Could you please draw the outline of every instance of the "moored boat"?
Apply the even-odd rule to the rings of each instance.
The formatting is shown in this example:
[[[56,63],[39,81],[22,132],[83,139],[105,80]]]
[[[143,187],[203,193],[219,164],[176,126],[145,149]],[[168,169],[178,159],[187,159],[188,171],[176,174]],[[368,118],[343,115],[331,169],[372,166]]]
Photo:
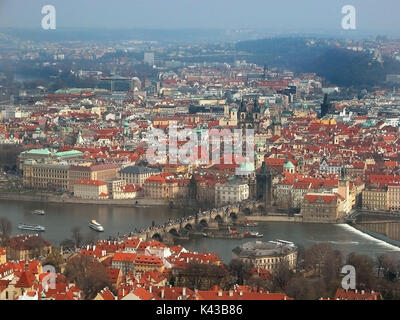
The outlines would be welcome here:
[[[32,214],[43,215],[45,214],[45,211],[40,209],[37,209],[31,212],[34,213]]]
[[[19,229],[23,230],[36,231],[41,231],[39,232],[45,231],[45,227],[44,227],[40,225],[33,225],[21,223],[18,226]]]

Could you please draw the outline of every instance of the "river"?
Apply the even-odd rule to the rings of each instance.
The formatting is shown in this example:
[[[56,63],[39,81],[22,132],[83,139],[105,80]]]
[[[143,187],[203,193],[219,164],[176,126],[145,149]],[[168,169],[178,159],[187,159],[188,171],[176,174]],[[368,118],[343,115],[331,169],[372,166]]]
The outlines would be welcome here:
[[[143,207],[135,208],[97,205],[47,203],[6,201],[0,200],[0,217],[7,217],[13,224],[13,235],[25,232],[16,228],[20,222],[43,225],[47,229],[41,235],[57,247],[62,240],[71,238],[71,228],[80,226],[83,236],[87,239],[96,240],[125,234],[131,231],[151,225],[153,221],[157,224],[176,218],[195,213],[190,209],[172,209],[165,207]],[[369,255],[374,258],[383,253],[392,252],[400,257],[400,248],[387,244],[383,241],[377,240],[347,225],[317,224],[286,222],[265,222],[252,229],[264,234],[263,241],[278,239],[290,241],[307,248],[318,242],[329,242],[334,249],[341,250],[345,256],[351,252]],[[225,263],[229,263],[232,249],[250,239],[237,240],[200,238],[178,242],[186,248],[200,252],[204,251],[216,253]],[[93,218],[104,226],[105,232],[99,233],[89,228],[87,222]],[[34,209],[43,209],[47,213],[43,216],[32,214]]]

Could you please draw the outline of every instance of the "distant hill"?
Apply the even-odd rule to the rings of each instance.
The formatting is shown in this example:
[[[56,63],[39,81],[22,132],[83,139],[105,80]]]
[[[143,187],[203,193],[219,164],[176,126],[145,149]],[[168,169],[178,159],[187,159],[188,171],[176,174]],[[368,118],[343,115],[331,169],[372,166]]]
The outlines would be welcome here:
[[[282,67],[288,68],[297,72],[314,72],[323,77],[332,83],[341,86],[345,86],[366,87],[385,84],[386,75],[393,73],[400,73],[400,63],[388,57],[384,57],[384,63],[381,64],[373,59],[373,57],[370,53],[362,52],[356,52],[349,50],[335,47],[325,40],[319,40],[311,41],[301,38],[276,38],[272,39],[268,39],[249,41],[245,41],[237,43],[237,47],[238,52],[244,52],[252,54],[246,56],[246,60],[262,65]]]

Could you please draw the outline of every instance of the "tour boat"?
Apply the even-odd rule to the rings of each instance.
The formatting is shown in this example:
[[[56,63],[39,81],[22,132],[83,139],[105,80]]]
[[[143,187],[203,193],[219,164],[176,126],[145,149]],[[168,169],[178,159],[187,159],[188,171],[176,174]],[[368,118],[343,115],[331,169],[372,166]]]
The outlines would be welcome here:
[[[21,223],[18,226],[18,228],[22,230],[39,231],[45,231],[45,227],[38,225],[32,225]]]
[[[40,209],[37,209],[32,212],[33,213],[39,215],[44,215],[45,213],[45,211]]]
[[[100,224],[95,220],[91,220],[89,223],[89,227],[96,231],[102,232],[103,230],[104,232],[104,229],[102,225]]]

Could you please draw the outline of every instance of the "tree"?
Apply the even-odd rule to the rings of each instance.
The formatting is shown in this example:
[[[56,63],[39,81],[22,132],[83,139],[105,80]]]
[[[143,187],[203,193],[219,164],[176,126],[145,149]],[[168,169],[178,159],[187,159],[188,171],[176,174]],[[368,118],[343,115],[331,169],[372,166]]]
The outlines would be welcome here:
[[[276,269],[272,272],[271,280],[272,284],[272,290],[275,291],[284,291],[286,286],[289,282],[293,276],[293,272],[290,270],[288,261],[286,259],[282,259],[278,264]]]
[[[258,276],[253,276],[246,280],[246,285],[256,288],[258,292],[261,288],[262,289],[266,291],[270,291],[271,289],[271,283],[269,280],[265,280],[261,278]]]
[[[83,240],[83,236],[82,236],[80,227],[74,227],[71,229],[72,235],[72,240],[74,241],[75,245],[75,247],[80,247],[82,244]]]
[[[52,251],[46,258],[42,264],[45,265],[51,265],[55,268],[57,273],[61,272],[61,267],[64,263],[64,259],[62,255],[60,250],[54,248]]]
[[[329,243],[319,243],[314,245],[305,251],[304,258],[304,267],[307,269],[312,269],[317,273],[315,274],[321,275],[322,270],[327,262],[328,263],[330,257],[332,257],[332,249]]]
[[[32,237],[31,237],[25,241],[25,245],[28,250],[30,250],[30,257],[35,259],[39,258],[42,254],[47,254],[44,252],[44,248],[50,246],[50,244],[45,241],[41,236],[34,236]]]
[[[340,285],[341,279],[341,270],[343,266],[343,258],[341,252],[337,250],[333,250],[328,253],[327,260],[324,264],[322,268],[321,273],[327,291],[330,296],[334,294],[337,289]]]
[[[64,248],[65,249],[74,249],[75,245],[75,242],[71,239],[64,239],[64,240],[60,242],[60,246]]]
[[[106,287],[112,288],[112,285],[105,268],[101,263],[95,260],[90,256],[76,256],[68,261],[65,270],[65,276],[71,281],[75,282],[79,288],[81,288],[84,294],[84,299],[93,299],[97,294],[101,290]]]
[[[285,293],[296,300],[314,300],[319,298],[319,297],[312,282],[312,281],[300,276],[296,276],[296,277],[291,278],[288,282],[285,287]]]
[[[12,225],[10,221],[6,218],[2,217],[1,219],[0,217],[0,233],[1,245],[5,247],[10,237],[12,230]]]
[[[304,246],[303,246],[299,244],[297,248],[297,253],[296,266],[296,270],[302,270],[304,267],[304,262],[305,254],[306,250],[305,250]]]
[[[194,262],[188,264],[185,268],[178,270],[175,275],[175,285],[180,286],[186,286],[191,289],[209,290],[213,285],[217,285],[221,287],[226,287],[229,280],[229,273],[222,267],[217,265],[211,264],[207,264]]]
[[[395,258],[393,254],[387,254],[389,253],[381,255],[377,258],[378,276],[379,279],[381,273],[382,272],[385,279],[389,281],[393,281],[396,279],[398,271],[399,271],[399,261]]]
[[[369,256],[363,255],[358,255],[352,252],[347,258],[346,264],[351,265],[355,267],[356,277],[356,284],[358,289],[374,289],[375,283],[376,285],[376,280],[374,268],[374,261]]]
[[[196,200],[197,198],[197,183],[195,178],[193,174],[190,180],[189,187],[189,198],[192,199]]]
[[[239,259],[232,259],[228,267],[231,277],[233,283],[236,284],[243,285],[251,276],[252,275],[251,270],[253,266],[251,264],[245,263]]]

